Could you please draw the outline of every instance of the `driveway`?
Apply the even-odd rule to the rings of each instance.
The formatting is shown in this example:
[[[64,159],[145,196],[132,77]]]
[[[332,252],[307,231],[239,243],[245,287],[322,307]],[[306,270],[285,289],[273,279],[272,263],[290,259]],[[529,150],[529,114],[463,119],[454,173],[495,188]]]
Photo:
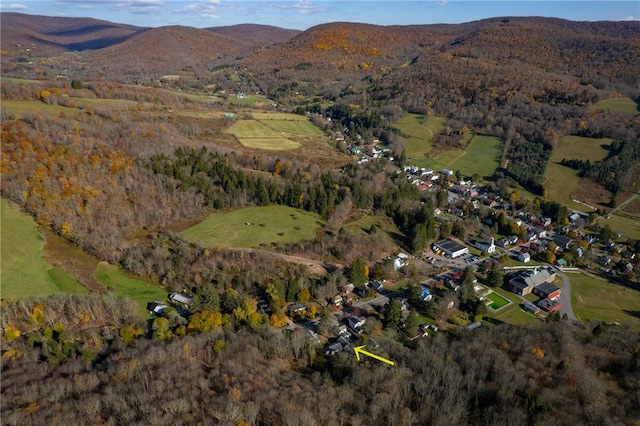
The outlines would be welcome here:
[[[563,283],[561,289],[561,293],[557,301],[563,305],[559,311],[561,315],[567,314],[568,319],[574,322],[580,322],[575,315],[572,308],[571,299],[571,291],[570,282],[567,276],[562,272],[556,268],[556,272],[562,279]]]

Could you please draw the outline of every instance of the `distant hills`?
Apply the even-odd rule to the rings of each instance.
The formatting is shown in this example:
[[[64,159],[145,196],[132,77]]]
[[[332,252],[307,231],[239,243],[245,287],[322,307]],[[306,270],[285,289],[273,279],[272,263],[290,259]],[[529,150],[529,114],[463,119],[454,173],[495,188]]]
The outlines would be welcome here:
[[[193,69],[199,78],[216,67],[235,66],[250,69],[254,79],[265,79],[256,83],[264,88],[272,87],[279,79],[322,84],[338,79],[377,79],[390,73],[407,74],[416,64],[422,73],[429,66],[433,72],[440,72],[445,63],[453,58],[466,61],[478,72],[493,73],[495,67],[514,68],[533,67],[533,72],[559,73],[558,78],[573,76],[585,83],[596,85],[614,84],[617,88],[638,90],[640,82],[640,22],[575,22],[550,18],[496,18],[455,25],[380,26],[354,23],[333,23],[316,26],[303,32],[271,26],[248,24],[200,29],[178,26],[147,28],[119,24],[88,18],[63,18],[1,13],[2,70],[4,74],[30,75],[35,71],[26,64],[47,59],[49,69],[81,70],[83,78],[103,78],[130,81],[132,77],[154,79],[164,74]],[[77,56],[64,56],[73,51]]]

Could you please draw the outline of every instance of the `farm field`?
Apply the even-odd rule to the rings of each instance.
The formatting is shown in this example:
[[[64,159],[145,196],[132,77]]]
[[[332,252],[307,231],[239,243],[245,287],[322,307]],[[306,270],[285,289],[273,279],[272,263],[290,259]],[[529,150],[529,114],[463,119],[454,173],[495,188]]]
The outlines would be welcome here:
[[[558,146],[554,149],[545,174],[545,181],[544,186],[547,192],[547,198],[556,201],[565,205],[569,208],[584,211],[585,206],[573,201],[573,193],[580,180],[577,171],[560,164],[563,159],[570,159],[589,160],[593,162],[598,161],[606,157],[607,151],[602,146],[607,146],[611,143],[611,139],[598,139],[574,136],[568,136],[560,139]]]
[[[571,293],[572,307],[575,314],[581,321],[586,322],[594,318],[608,322],[618,322],[623,325],[627,325],[636,330],[640,330],[640,291],[608,282],[602,278],[582,273],[568,273],[571,284]]]
[[[639,106],[631,98],[625,97],[617,98],[608,99],[600,101],[595,104],[595,108],[600,109],[605,109],[613,111],[631,113],[635,114],[639,113]]]
[[[316,229],[325,223],[314,214],[284,206],[275,206],[251,207],[220,213],[214,213],[202,222],[186,230],[178,235],[189,241],[208,247],[243,247],[247,248],[258,247],[263,244],[278,243],[290,243],[314,238]]]
[[[129,278],[116,266],[101,262],[97,267],[95,275],[96,279],[109,288],[113,290],[118,294],[131,299],[137,304],[139,314],[144,317],[148,317],[148,312],[146,306],[148,302],[157,301],[165,301],[168,296],[168,292],[161,288],[150,284],[138,279]]]
[[[405,137],[405,146],[407,157],[411,159],[411,163],[421,167],[430,167],[434,164],[433,160],[426,157],[433,147],[431,144],[431,140],[434,134],[440,133],[446,124],[447,119],[443,117],[430,117],[425,121],[424,115],[416,114],[409,114],[393,123],[393,127],[397,128]]]
[[[499,164],[504,144],[502,140],[496,137],[481,135],[474,135],[465,150],[453,149],[443,152],[432,159],[436,162],[436,166],[442,166],[439,168],[449,168],[453,170],[458,170],[466,176],[471,176],[476,173],[483,177],[491,176],[495,171]]]
[[[254,120],[239,120],[228,129],[227,133],[234,135],[242,145],[249,147],[270,150],[286,150],[298,148],[301,144],[297,142],[284,137],[281,133],[258,121]]]
[[[273,111],[255,110],[249,110],[245,112],[250,114],[253,119],[262,121],[262,120],[295,121],[304,122],[308,122],[309,120],[306,116],[297,114],[280,112]]]
[[[3,297],[11,296],[19,298],[48,295],[61,292],[78,293],[88,293],[87,289],[81,285],[72,277],[60,268],[55,267],[43,259],[44,242],[36,229],[36,224],[30,216],[23,212],[14,204],[3,198],[1,202],[1,225],[0,232],[1,240],[0,289]]]
[[[65,113],[68,117],[74,117],[87,112],[76,108],[70,108],[58,105],[50,105],[37,100],[24,101],[8,100],[2,99],[2,108],[10,111],[18,117],[23,117],[25,112],[31,112],[37,114],[41,114],[55,117]]]
[[[238,97],[229,98],[229,103],[231,104],[249,106],[262,106],[271,105],[272,101],[268,100],[268,99],[261,95],[250,95],[239,99]]]
[[[262,121],[264,124],[277,131],[281,131],[289,133],[322,137],[324,136],[324,132],[312,123],[310,121],[288,120],[282,120],[271,119]]]

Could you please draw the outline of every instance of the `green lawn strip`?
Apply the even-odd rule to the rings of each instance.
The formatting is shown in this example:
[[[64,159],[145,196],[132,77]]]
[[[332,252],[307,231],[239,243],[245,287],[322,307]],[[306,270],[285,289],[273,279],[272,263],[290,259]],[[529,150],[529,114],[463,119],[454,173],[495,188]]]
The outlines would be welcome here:
[[[0,290],[2,297],[11,296],[19,298],[48,295],[61,292],[80,293],[87,293],[88,291],[64,271],[53,266],[43,259],[44,242],[36,228],[36,224],[30,216],[20,210],[17,205],[3,198],[1,202],[1,225],[0,229],[1,247],[0,280]]]
[[[239,138],[239,142],[244,146],[248,147],[274,151],[288,150],[295,149],[301,146],[301,144],[295,141],[282,137],[278,138]]]
[[[324,132],[312,123],[309,121],[300,121],[278,120],[263,120],[262,123],[277,131],[282,131],[290,133],[305,135],[316,136],[324,136]]]
[[[615,232],[620,234],[630,239],[640,240],[640,220],[625,217],[614,214],[608,219],[605,217],[599,217],[598,223],[600,227],[607,225]]]
[[[256,105],[254,104],[272,102],[260,95],[251,95],[241,98],[236,97],[228,99],[230,104],[244,105]]]
[[[597,102],[594,106],[598,109],[604,109],[612,111],[622,112],[636,114],[639,112],[639,105],[630,98],[626,97],[622,97],[620,98],[616,98],[608,99]]]
[[[159,301],[166,301],[168,296],[168,292],[161,288],[148,283],[139,279],[130,278],[121,270],[116,266],[101,262],[97,267],[95,275],[96,279],[108,288],[113,290],[118,294],[131,299],[138,305],[138,313],[143,316],[147,316],[148,312],[146,307],[148,302]]]
[[[313,239],[317,228],[323,225],[323,221],[314,214],[284,206],[267,206],[265,207],[251,207],[220,213],[214,213],[202,222],[179,234],[183,238],[210,248],[223,247],[258,247],[262,244],[279,243],[288,243]]]
[[[594,318],[608,322],[617,322],[628,325],[634,329],[640,329],[640,291],[609,282],[602,278],[584,273],[568,273],[571,284],[571,293],[572,307],[575,314],[580,320],[586,322]]]
[[[440,153],[434,157],[434,160],[439,163],[444,165],[444,167],[450,168],[451,164],[452,164],[462,156],[465,155],[465,151],[457,148],[454,148]]]

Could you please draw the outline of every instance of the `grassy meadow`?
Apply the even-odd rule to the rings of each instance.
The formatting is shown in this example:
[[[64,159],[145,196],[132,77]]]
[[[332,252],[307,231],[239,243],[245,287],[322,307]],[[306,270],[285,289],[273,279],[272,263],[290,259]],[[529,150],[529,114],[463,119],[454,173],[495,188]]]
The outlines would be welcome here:
[[[2,297],[12,296],[18,298],[22,298],[34,296],[43,296],[61,292],[76,293],[88,293],[87,289],[65,271],[52,265],[43,259],[44,242],[36,228],[36,224],[30,216],[20,210],[16,204],[10,202],[3,198],[1,202],[1,222],[0,233],[1,243],[0,288]]]
[[[447,119],[443,117],[436,117],[432,116],[426,119],[424,115],[416,114],[408,114],[392,124],[392,126],[398,129],[405,138],[405,146],[407,157],[411,159],[411,163],[421,167],[431,167],[434,162],[426,157],[433,147],[430,142],[434,135],[442,131],[446,125]]]
[[[625,237],[631,239],[640,240],[640,220],[624,217],[613,213],[607,220],[607,217],[600,217],[598,221],[599,226],[608,225],[613,232],[619,233]]]
[[[210,215],[207,219],[179,234],[182,237],[189,241],[211,248],[222,247],[258,247],[262,244],[281,243],[281,244],[313,239],[317,228],[323,225],[323,221],[314,214],[284,206],[249,207]]]
[[[637,114],[640,110],[639,109],[639,105],[630,98],[626,97],[622,97],[618,98],[613,98],[600,101],[595,104],[595,108],[600,109],[604,109],[612,111],[629,113],[633,114]]]
[[[634,329],[640,330],[640,291],[609,282],[599,277],[582,273],[572,273],[568,275],[571,283],[571,291],[572,307],[575,314],[581,321],[586,322],[592,319],[597,319],[608,322],[618,322],[629,326]]]
[[[124,296],[133,300],[138,305],[138,314],[147,317],[148,313],[146,306],[148,302],[159,301],[165,301],[168,295],[168,291],[138,279],[130,278],[119,268],[102,261],[97,267],[95,275],[96,279],[106,286],[109,289],[120,295]]]
[[[585,137],[573,136],[562,137],[557,146],[553,151],[545,173],[545,181],[544,186],[547,192],[547,198],[563,204],[572,209],[584,210],[584,206],[573,201],[573,193],[580,180],[578,175],[578,171],[562,165],[559,163],[564,159],[570,159],[589,160],[593,162],[599,161],[606,157],[608,151],[604,148],[611,143],[611,139],[597,139]]]

